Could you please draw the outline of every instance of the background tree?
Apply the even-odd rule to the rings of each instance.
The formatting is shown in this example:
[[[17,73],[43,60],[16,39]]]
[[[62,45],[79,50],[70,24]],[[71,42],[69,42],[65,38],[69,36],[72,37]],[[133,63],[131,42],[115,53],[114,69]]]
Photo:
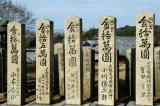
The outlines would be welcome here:
[[[34,23],[34,19],[32,13],[25,8],[24,6],[14,3],[10,0],[0,0],[0,24],[2,25],[7,22],[13,21],[17,21],[22,23],[26,25],[27,32],[31,30],[32,30]]]
[[[90,28],[92,29],[87,30],[89,31],[83,32],[83,40],[84,40],[91,39],[89,40],[97,39],[98,35],[98,29],[94,28]]]

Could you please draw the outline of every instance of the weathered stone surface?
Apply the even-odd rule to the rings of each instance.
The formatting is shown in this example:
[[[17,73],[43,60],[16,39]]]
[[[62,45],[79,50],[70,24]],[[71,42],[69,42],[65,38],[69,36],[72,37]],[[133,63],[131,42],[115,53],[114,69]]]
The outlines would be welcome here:
[[[135,48],[130,48],[126,50],[126,56],[128,60],[129,64],[129,70],[125,70],[129,72],[129,93],[131,97],[131,100],[135,100],[135,69],[136,65],[135,60],[135,51],[136,53]]]
[[[11,22],[8,24],[7,35],[7,45],[8,49],[7,56],[8,54],[7,63],[7,97],[7,104],[14,105],[22,105],[24,103],[25,89],[25,62],[26,58],[25,53],[25,43],[24,27],[25,29],[24,25],[17,22]]]
[[[0,48],[0,92],[1,94],[4,90],[4,76],[5,78],[4,73],[4,59],[3,55],[4,57],[3,53],[4,53],[2,48]]]
[[[147,12],[143,12],[139,14],[138,14],[136,22],[136,105],[153,105],[153,67],[154,43],[154,23],[155,21],[154,14]]]
[[[155,81],[154,79],[155,85],[155,96],[158,100],[160,97],[160,47],[155,47],[154,50],[154,61],[155,67],[154,65],[155,69]]]
[[[94,85],[93,87],[94,81],[94,65],[93,67],[94,63],[94,52],[91,48],[83,47],[83,100],[87,100],[92,98],[93,94],[92,90],[94,89]]]
[[[70,104],[79,105],[81,104],[82,96],[82,88],[83,90],[82,81],[82,70],[83,72],[82,65],[82,54],[81,39],[82,23],[81,19],[77,17],[72,16],[65,19],[65,94],[66,104]]]
[[[55,43],[54,50],[54,55],[58,56],[57,57],[57,63],[55,67],[59,66],[58,67],[59,81],[59,93],[61,96],[65,96],[65,88],[64,84],[65,86],[64,81],[64,71],[65,73],[64,63],[65,59],[64,61],[64,45],[61,43],[57,43],[56,45]]]
[[[41,20],[37,20],[36,25],[36,103],[43,104],[50,104],[52,102],[53,90],[53,45],[52,47],[53,43],[52,41],[53,37],[53,22],[43,19],[39,19]]]
[[[117,101],[119,98],[119,89],[118,91],[119,83],[119,60],[118,62],[119,54],[119,50],[117,50],[116,55],[116,62],[117,66],[116,64],[115,78],[115,100]]]
[[[116,64],[116,44],[115,42],[116,38],[115,31],[116,25],[116,19],[114,17],[108,16],[106,17],[102,17],[100,18],[99,27],[99,57],[98,74],[99,72],[98,80],[99,78],[98,87],[98,104],[101,105],[114,105],[115,99],[115,80]]]

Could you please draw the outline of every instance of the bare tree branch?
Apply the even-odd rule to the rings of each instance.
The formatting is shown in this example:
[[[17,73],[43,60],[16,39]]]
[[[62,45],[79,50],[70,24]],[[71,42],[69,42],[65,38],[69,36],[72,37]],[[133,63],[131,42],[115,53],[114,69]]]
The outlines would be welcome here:
[[[22,23],[26,24],[27,31],[28,30],[32,30],[34,22],[35,21],[31,12],[29,11],[23,6],[16,4],[15,4],[10,0],[0,0],[0,20],[1,24],[3,24],[7,22],[7,21],[11,22],[9,21],[18,21]]]

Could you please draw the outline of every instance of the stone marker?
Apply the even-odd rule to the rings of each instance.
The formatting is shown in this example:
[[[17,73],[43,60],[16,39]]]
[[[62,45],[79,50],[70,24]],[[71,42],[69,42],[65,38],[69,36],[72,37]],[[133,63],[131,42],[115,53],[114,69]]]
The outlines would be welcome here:
[[[8,49],[7,54],[8,58],[7,59],[7,94],[7,104],[12,105],[22,105],[24,103],[25,95],[25,62],[26,58],[25,51],[25,35],[24,31],[25,27],[24,25],[17,22],[11,22],[8,24],[7,33],[7,51]]]
[[[83,72],[82,65],[82,58],[81,37],[82,25],[82,21],[81,19],[77,17],[72,16],[65,19],[65,101],[66,99],[65,103],[68,104],[80,105],[81,104],[82,96],[82,88],[83,90],[82,81],[82,70]]]
[[[141,12],[143,13],[138,14],[136,22],[136,105],[153,105],[153,58],[154,52],[153,54],[154,48],[154,25],[155,21],[154,14],[147,12]]]
[[[105,16],[100,18],[99,27],[99,54],[98,77],[99,81],[98,84],[98,104],[101,105],[114,105],[115,99],[115,79],[116,65],[117,67],[116,60],[116,42],[115,44],[116,38],[115,32],[116,24],[116,19],[113,17],[109,16],[105,17]]]
[[[135,100],[135,69],[136,65],[135,60],[135,51],[136,53],[135,48],[130,48],[126,50],[126,56],[128,60],[129,64],[129,70],[125,70],[128,71],[129,71],[129,92],[131,99],[131,100]]]
[[[93,85],[94,83],[94,78],[93,80],[94,76],[94,65],[93,67],[94,63],[94,56],[93,52],[94,53],[92,49],[91,48],[83,47],[83,100],[85,100],[92,99],[93,93],[92,91],[94,87]]]
[[[57,43],[56,45],[55,43],[54,50],[55,55],[57,55],[58,59],[58,63],[56,67],[58,66],[59,80],[59,93],[61,96],[65,96],[65,92],[64,79],[64,73],[65,75],[64,71],[65,73],[64,62],[64,47],[62,43]]]
[[[154,79],[155,83],[155,96],[158,100],[160,97],[160,46],[156,47],[154,49],[154,61],[155,67],[154,65],[155,69],[155,81]]]
[[[41,104],[50,104],[52,102],[53,92],[53,45],[52,47],[53,43],[52,41],[53,37],[53,22],[43,19],[39,19],[41,20],[37,20],[36,25],[36,103]]]

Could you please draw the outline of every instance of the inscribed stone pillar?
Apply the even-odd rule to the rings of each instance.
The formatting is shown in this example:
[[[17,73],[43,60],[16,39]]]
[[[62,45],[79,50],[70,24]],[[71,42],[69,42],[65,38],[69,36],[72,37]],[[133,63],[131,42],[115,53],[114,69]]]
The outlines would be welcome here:
[[[153,64],[154,46],[154,20],[155,22],[154,14],[147,12],[141,12],[143,13],[138,14],[136,22],[136,105],[153,105]]]
[[[129,70],[126,71],[129,71],[129,92],[132,100],[135,100],[135,69],[136,65],[135,60],[135,48],[130,48],[126,50],[126,56],[128,60],[129,64]]]
[[[50,104],[52,102],[53,94],[53,45],[52,47],[53,43],[52,41],[53,37],[53,22],[43,19],[39,19],[41,20],[37,20],[36,25],[36,103],[41,104]]]
[[[7,51],[8,49],[7,54],[8,58],[7,59],[7,104],[12,105],[22,105],[24,103],[25,95],[25,63],[26,59],[25,50],[25,36],[24,31],[25,26],[24,25],[17,22],[11,22],[8,24],[7,31]]]
[[[65,94],[66,104],[70,104],[79,105],[81,104],[82,96],[82,88],[83,90],[82,81],[82,65],[83,63],[82,58],[81,37],[82,25],[82,21],[81,19],[77,17],[72,16],[65,19]]]
[[[64,62],[64,47],[62,43],[57,43],[56,45],[55,43],[54,50],[56,52],[54,52],[56,56],[57,54],[58,60],[57,64],[58,63],[57,65],[58,67],[59,79],[59,93],[61,96],[65,96],[65,92],[64,79],[64,73],[65,75],[64,71],[65,73]]]
[[[154,79],[155,85],[155,95],[156,99],[159,99],[160,97],[160,47],[155,47],[154,50],[154,60],[155,74],[155,81]]]
[[[93,92],[92,91],[94,87],[93,84],[94,83],[93,81],[94,79],[93,80],[94,76],[93,78],[94,72],[94,68],[93,70],[94,66],[93,67],[94,63],[94,56],[93,52],[94,53],[92,49],[90,48],[84,47],[83,50],[83,100],[87,100],[92,98],[93,94],[92,94]]]
[[[101,105],[114,105],[115,99],[115,80],[116,64],[117,66],[116,61],[116,42],[115,44],[116,38],[115,32],[116,24],[116,19],[113,17],[109,16],[105,17],[105,16],[100,18],[99,27],[99,56],[98,75],[99,82],[98,83],[98,104]]]

